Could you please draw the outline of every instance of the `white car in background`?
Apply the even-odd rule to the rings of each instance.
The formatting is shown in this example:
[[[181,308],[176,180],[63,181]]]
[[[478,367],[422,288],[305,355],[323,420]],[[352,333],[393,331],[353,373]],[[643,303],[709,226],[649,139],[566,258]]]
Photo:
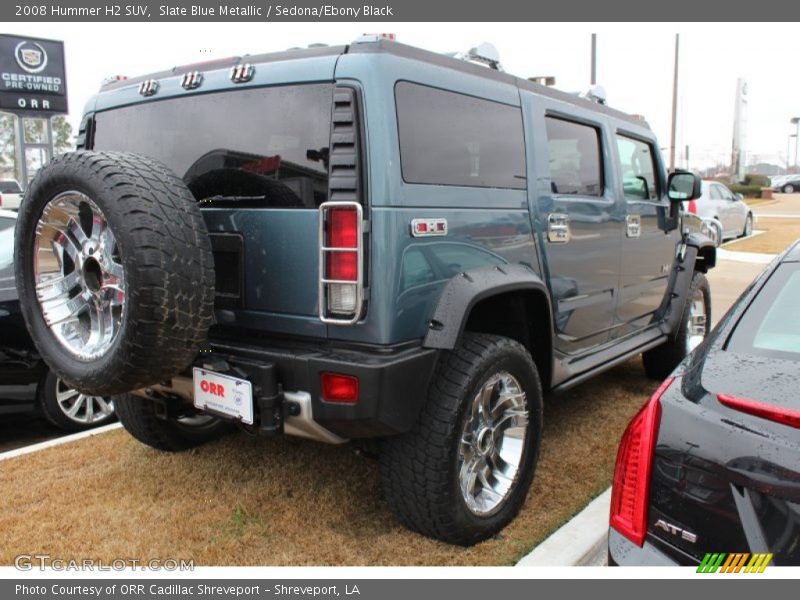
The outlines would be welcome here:
[[[23,194],[20,184],[15,179],[9,179],[7,180],[0,180],[0,209],[4,209],[15,210],[19,208]]]
[[[750,208],[743,200],[742,194],[734,194],[724,185],[715,181],[702,181],[702,195],[695,200],[683,203],[685,212],[695,215],[707,223],[714,232],[714,236],[718,245],[727,240],[751,235],[753,230],[753,215]]]

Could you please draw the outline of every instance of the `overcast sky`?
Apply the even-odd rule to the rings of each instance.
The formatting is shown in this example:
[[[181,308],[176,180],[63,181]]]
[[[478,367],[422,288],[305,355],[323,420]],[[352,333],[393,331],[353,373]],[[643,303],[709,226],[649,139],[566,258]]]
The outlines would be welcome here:
[[[466,23],[448,24],[226,23],[210,24],[146,23],[125,24],[32,23],[10,25],[9,33],[57,39],[65,41],[71,122],[77,126],[83,106],[105,76],[121,74],[132,76],[194,62],[227,56],[278,50],[319,42],[333,44],[350,42],[363,32],[396,32],[398,41],[438,52],[465,50],[485,40],[497,46],[505,70],[520,76],[555,75],[559,89],[584,92],[590,84],[590,33],[598,33],[598,82],[605,87],[610,106],[646,116],[664,148],[669,145],[671,98],[675,32],[681,33],[681,48],[677,146],[690,145],[690,166],[699,167],[730,161],[736,81],[739,76],[748,82],[747,155],[785,166],[790,117],[800,116],[800,80],[797,69],[800,47],[796,24],[539,24]]]

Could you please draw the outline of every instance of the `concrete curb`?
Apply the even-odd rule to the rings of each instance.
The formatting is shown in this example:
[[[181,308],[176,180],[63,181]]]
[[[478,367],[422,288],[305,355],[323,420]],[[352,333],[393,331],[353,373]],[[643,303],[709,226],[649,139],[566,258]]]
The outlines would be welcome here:
[[[516,566],[526,567],[531,566],[539,567],[548,566],[603,566],[606,560],[608,520],[610,508],[611,488],[609,488],[593,500],[579,513],[519,561]]]
[[[737,251],[729,250],[722,248],[717,248],[717,256],[719,259],[758,264],[769,264],[778,255],[774,254]]]
[[[73,442],[82,439],[102,434],[115,429],[122,428],[121,424],[118,422],[112,424],[65,436],[39,443],[0,453],[0,461],[6,460],[33,453],[42,450]]]

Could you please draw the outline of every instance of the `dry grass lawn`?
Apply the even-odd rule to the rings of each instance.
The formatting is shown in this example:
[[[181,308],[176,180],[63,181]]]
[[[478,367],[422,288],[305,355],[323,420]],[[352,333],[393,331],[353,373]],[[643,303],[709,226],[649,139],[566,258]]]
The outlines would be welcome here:
[[[777,218],[759,217],[756,222],[756,229],[767,231],[766,233],[739,240],[725,245],[728,250],[763,253],[779,253],[800,237],[800,218]]]
[[[437,542],[404,530],[393,519],[383,501],[375,461],[356,455],[350,447],[333,447],[294,438],[260,439],[238,434],[184,454],[163,454],[137,443],[121,430],[0,463],[0,564],[10,564],[18,553],[46,553],[58,558],[175,558],[192,559],[198,565],[511,565],[610,484],[617,443],[626,423],[657,385],[646,379],[638,358],[546,403],[543,447],[532,492],[518,519],[499,536],[468,550]]]

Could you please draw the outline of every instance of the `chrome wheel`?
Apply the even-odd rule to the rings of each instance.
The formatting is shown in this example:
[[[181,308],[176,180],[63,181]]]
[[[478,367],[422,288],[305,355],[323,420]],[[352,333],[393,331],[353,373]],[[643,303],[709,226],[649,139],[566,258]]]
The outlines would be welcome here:
[[[753,229],[753,219],[751,215],[748,215],[746,219],[744,231],[744,237],[748,237],[748,236],[752,235]]]
[[[114,413],[113,401],[109,398],[86,395],[68,386],[59,379],[56,379],[56,400],[60,409],[68,419],[82,425],[90,425],[108,419]]]
[[[37,224],[34,251],[34,275],[37,299],[45,322],[59,343],[79,360],[92,360],[103,356],[113,344],[120,329],[125,305],[125,278],[115,238],[103,213],[89,197],[77,191],[60,193],[46,204]]]
[[[686,324],[687,330],[686,334],[687,354],[691,353],[696,347],[700,345],[706,336],[708,324],[707,319],[705,297],[702,290],[694,290],[694,295],[690,298],[689,317]]]
[[[517,379],[508,372],[500,372],[488,378],[471,403],[460,442],[458,457],[459,487],[468,509],[476,516],[489,516],[499,510],[514,488],[522,462],[528,423],[526,395]]]

